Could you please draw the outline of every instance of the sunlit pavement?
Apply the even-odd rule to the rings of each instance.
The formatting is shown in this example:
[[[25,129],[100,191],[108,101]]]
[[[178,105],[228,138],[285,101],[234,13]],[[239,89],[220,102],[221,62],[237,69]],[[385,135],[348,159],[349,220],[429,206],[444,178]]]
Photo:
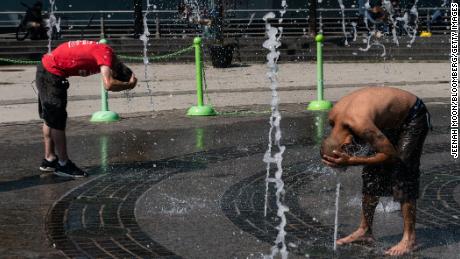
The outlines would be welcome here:
[[[449,97],[449,63],[394,63],[386,61],[378,63],[325,63],[324,70],[325,98],[332,101],[338,100],[342,96],[361,87],[386,85],[393,86],[407,90],[422,98]],[[110,93],[109,108],[114,111],[123,114],[135,114],[141,112],[163,111],[177,109],[187,109],[196,104],[195,66],[191,64],[163,64],[151,63],[148,68],[148,76],[149,86],[153,96],[149,96],[144,76],[144,66],[138,64],[130,65],[139,79],[139,85],[128,94],[124,93]],[[205,69],[206,87],[205,102],[210,103],[217,108],[232,106],[237,107],[244,105],[266,105],[270,103],[269,82],[266,76],[267,68],[264,64],[236,64],[232,68],[216,69],[208,64]],[[37,97],[34,88],[35,66],[1,66],[0,71],[0,122],[12,123],[38,119],[37,108]],[[316,98],[316,65],[312,63],[299,62],[279,64],[279,91],[281,103],[288,104],[308,103]],[[87,77],[70,77],[68,113],[72,117],[89,116],[100,109],[100,90],[101,80],[99,75]]]

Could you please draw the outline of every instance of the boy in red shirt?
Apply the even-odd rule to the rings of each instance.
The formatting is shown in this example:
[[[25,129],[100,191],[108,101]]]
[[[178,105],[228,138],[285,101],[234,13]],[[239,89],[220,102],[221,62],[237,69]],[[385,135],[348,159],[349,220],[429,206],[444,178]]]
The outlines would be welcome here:
[[[69,86],[68,77],[73,76],[87,76],[101,72],[105,88],[109,91],[119,91],[132,89],[136,86],[137,80],[134,74],[131,70],[118,60],[113,51],[108,45],[92,41],[81,40],[83,41],[72,41],[61,44],[53,51],[43,56],[41,63],[37,66],[36,81],[38,92],[38,104],[40,118],[44,119],[43,129],[45,156],[40,167],[41,171],[53,171],[56,175],[75,178],[87,176],[86,172],[77,167],[68,157],[67,153],[66,138],[65,132],[67,116],[66,108],[67,102],[67,90]]]

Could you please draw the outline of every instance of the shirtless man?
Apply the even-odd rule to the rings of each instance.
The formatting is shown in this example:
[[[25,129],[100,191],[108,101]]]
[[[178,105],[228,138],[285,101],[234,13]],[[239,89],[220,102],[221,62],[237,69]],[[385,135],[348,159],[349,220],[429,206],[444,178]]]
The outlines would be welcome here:
[[[43,130],[45,155],[40,166],[40,171],[50,171],[59,176],[76,178],[88,176],[85,172],[79,168],[68,158],[65,133],[67,117],[67,89],[69,85],[67,78],[71,76],[87,76],[101,72],[105,88],[110,91],[119,91],[131,89],[135,87],[137,80],[134,74],[131,70],[118,60],[113,51],[108,45],[92,41],[81,40],[83,41],[71,41],[63,43],[57,47],[54,51],[43,56],[41,62],[37,67],[36,80],[36,84],[38,91],[38,107],[40,118],[44,119]]]
[[[360,225],[355,232],[337,241],[338,246],[354,242],[373,242],[372,225],[374,213],[380,196],[393,196],[395,200],[400,202],[404,224],[402,240],[384,253],[388,255],[397,256],[411,252],[415,248],[416,240],[415,232],[416,212],[416,201],[418,197],[419,181],[419,166],[424,141],[430,127],[429,114],[423,102],[413,94],[399,89],[388,87],[374,87],[360,89],[344,97],[334,106],[329,115],[329,122],[332,128],[331,134],[323,142],[321,153],[323,162],[332,167],[338,167],[354,165],[364,165],[362,177],[363,181],[363,193]],[[352,154],[355,147],[367,143],[372,147],[372,152],[365,156],[357,156]]]

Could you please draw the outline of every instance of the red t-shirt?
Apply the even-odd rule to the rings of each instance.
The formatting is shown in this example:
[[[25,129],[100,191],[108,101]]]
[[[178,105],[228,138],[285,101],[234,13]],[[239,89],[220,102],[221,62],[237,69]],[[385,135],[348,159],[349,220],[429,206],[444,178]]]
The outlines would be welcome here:
[[[44,55],[42,59],[42,64],[47,71],[53,74],[64,77],[77,76],[87,76],[101,72],[100,71],[100,66],[105,65],[111,67],[113,59],[113,50],[106,44],[99,43],[94,41],[81,40],[77,41],[70,41],[60,45],[50,53]]]

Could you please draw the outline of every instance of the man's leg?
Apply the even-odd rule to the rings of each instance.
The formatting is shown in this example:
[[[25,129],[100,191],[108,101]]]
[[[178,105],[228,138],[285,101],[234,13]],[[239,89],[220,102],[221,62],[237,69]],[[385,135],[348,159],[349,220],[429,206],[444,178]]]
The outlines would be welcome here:
[[[46,125],[46,123],[43,123],[43,127],[42,129],[43,133],[45,154],[45,159],[49,161],[52,161],[57,158],[56,157],[55,150],[55,146],[51,136],[51,128]]]
[[[416,219],[416,200],[408,200],[410,201],[401,202],[401,207],[404,223],[404,227],[402,240],[396,245],[387,250],[385,254],[389,255],[396,256],[402,255],[410,252],[415,249],[416,243],[415,225]]]
[[[348,236],[343,238],[336,241],[337,244],[340,245],[346,244],[354,242],[373,242],[374,240],[372,233],[372,226],[375,209],[379,201],[379,197],[365,194],[363,194],[362,203],[361,217],[360,224],[357,230]]]
[[[64,163],[68,160],[67,150],[66,141],[66,135],[64,130],[52,129],[51,127],[51,136],[52,140],[54,143],[59,160],[59,162]]]

